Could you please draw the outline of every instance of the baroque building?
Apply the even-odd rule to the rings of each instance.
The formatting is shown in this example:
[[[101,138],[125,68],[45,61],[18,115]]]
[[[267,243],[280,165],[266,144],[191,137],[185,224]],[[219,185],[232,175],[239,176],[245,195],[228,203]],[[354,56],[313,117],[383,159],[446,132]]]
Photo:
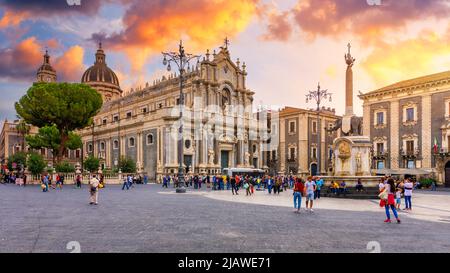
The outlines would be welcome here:
[[[322,107],[319,112],[311,110],[290,107],[286,107],[278,112],[279,120],[279,146],[277,150],[278,157],[274,149],[271,156],[268,152],[269,163],[275,161],[277,170],[275,173],[298,175],[304,176],[322,174],[329,174],[333,172],[332,166],[333,150],[332,148],[334,139],[338,136],[339,132],[325,129],[332,129],[337,121],[342,117],[337,116],[334,109]],[[320,164],[318,164],[318,146],[320,144]],[[320,130],[320,143],[318,144],[317,138],[318,131]],[[320,120],[320,128],[318,124],[318,116]],[[316,167],[320,165],[320,170]]]
[[[369,135],[373,144],[372,168],[381,173],[421,175],[426,174],[434,174],[438,181],[450,187],[450,156],[449,151],[450,139],[450,71],[443,72],[402,81],[358,96],[363,100],[364,135]]]
[[[78,132],[82,137],[84,145],[84,156],[93,155],[100,158],[103,168],[113,169],[117,168],[119,159],[124,156],[132,158],[136,163],[138,172],[148,173],[150,179],[158,179],[164,174],[176,173],[178,166],[177,136],[179,125],[180,82],[176,73],[168,75],[126,95],[122,95],[118,79],[113,71],[105,65],[106,55],[100,45],[96,55],[96,63],[84,73],[81,82],[88,84],[101,93],[104,101],[101,111],[95,116],[93,125]],[[238,60],[234,63],[231,59],[227,43],[216,53],[207,52],[201,61],[184,72],[183,91],[185,104],[183,118],[184,135],[183,152],[183,164],[187,172],[202,173],[220,173],[224,167],[246,167],[263,168],[262,153],[258,144],[257,122],[252,110],[254,93],[246,87],[246,65]]]

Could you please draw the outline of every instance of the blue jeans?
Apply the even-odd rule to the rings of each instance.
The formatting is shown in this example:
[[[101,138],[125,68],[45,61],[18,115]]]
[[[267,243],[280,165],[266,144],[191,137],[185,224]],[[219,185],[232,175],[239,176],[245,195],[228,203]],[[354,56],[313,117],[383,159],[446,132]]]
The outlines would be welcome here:
[[[391,208],[396,219],[398,218],[398,215],[396,209],[394,205],[386,205],[385,208],[387,219],[390,219],[390,213],[389,208]]]
[[[129,183],[128,182],[124,182],[123,185],[122,189],[123,191],[126,186],[127,190],[129,190]]]
[[[273,185],[272,187],[272,185],[268,185],[268,193],[271,194],[272,190]]]
[[[412,208],[411,203],[411,196],[405,196],[405,204],[406,208],[407,208],[411,209]]]
[[[300,192],[294,192],[294,208],[296,209],[300,209],[301,206],[302,196]]]

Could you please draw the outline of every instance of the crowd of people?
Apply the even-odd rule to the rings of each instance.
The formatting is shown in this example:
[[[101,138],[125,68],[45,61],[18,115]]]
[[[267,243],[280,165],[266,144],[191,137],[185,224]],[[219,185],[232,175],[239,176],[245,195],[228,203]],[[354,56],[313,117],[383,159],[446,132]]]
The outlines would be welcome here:
[[[21,186],[26,186],[27,182],[27,176],[25,173],[17,172],[2,172],[2,174],[0,174],[0,182],[6,184],[15,184]]]

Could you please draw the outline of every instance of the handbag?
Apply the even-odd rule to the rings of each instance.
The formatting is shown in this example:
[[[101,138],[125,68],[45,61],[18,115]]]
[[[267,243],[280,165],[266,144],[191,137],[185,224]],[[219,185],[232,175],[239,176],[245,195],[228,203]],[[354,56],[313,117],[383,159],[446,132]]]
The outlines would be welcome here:
[[[386,190],[383,190],[378,196],[379,198],[383,200],[387,200],[388,198],[388,194]]]

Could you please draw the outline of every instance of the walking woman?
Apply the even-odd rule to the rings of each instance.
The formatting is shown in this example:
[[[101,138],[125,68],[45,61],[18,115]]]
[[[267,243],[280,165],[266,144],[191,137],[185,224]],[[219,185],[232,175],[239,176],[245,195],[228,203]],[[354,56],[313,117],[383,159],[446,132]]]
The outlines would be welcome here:
[[[302,200],[302,195],[304,191],[304,187],[303,183],[300,178],[296,178],[295,180],[294,187],[294,191],[293,195],[294,199],[294,212],[296,213],[300,213],[301,204]]]
[[[388,218],[383,222],[387,223],[391,223],[390,214],[389,208],[390,209],[391,209],[399,225],[401,222],[398,216],[397,211],[395,207],[395,197],[396,189],[394,180],[390,177],[385,185],[384,190],[380,195],[381,197],[380,206],[385,206],[386,217]]]

